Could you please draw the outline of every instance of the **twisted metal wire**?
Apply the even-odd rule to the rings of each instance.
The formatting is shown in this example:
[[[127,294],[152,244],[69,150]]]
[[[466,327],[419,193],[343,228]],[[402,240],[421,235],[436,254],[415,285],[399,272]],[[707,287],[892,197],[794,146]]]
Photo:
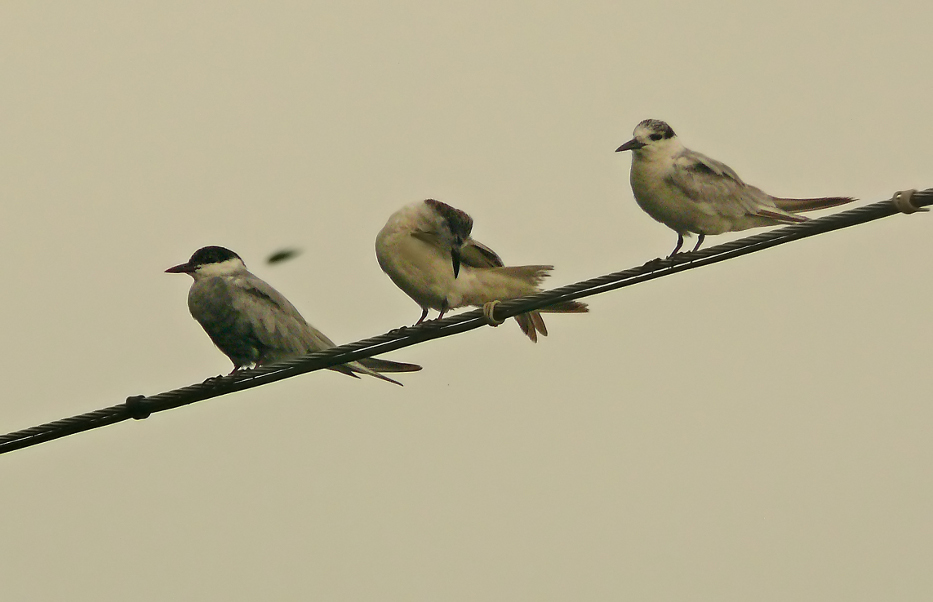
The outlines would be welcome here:
[[[439,320],[429,321],[416,326],[398,328],[381,335],[321,351],[273,365],[243,371],[151,396],[132,396],[124,403],[0,436],[0,454],[80,432],[132,419],[145,419],[151,414],[262,385],[355,360],[478,328],[490,323],[480,308]],[[679,254],[666,259],[655,259],[643,265],[521,298],[498,303],[493,310],[495,322],[535,309],[539,309],[558,302],[575,300],[715,263],[789,242],[902,213],[911,213],[933,204],[933,188],[917,192],[897,193],[894,199],[883,201],[693,252]]]

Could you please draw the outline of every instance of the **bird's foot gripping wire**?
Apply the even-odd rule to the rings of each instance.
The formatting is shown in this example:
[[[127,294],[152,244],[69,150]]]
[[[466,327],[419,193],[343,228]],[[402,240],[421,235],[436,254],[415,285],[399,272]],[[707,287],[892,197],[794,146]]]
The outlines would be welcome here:
[[[505,320],[497,320],[494,316],[495,307],[501,302],[498,300],[494,300],[483,304],[483,314],[486,321],[490,326],[496,327],[504,323]]]
[[[913,204],[912,199],[913,195],[917,192],[914,188],[909,190],[901,191],[895,193],[892,198],[892,202],[897,209],[903,213],[908,214],[919,212],[925,212],[931,210],[926,207],[919,207]]]

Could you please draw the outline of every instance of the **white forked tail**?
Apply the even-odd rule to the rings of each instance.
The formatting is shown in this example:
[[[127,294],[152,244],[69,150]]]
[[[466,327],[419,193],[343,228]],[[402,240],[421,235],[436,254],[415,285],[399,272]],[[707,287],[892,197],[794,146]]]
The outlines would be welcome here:
[[[457,290],[463,294],[460,305],[482,306],[487,302],[497,300],[503,301],[534,294],[540,291],[540,284],[554,267],[549,265],[531,265],[489,268],[467,269],[462,271],[458,279]],[[515,316],[516,321],[522,330],[533,342],[537,342],[537,335],[547,336],[547,330],[540,312],[569,313],[585,313],[589,311],[585,303],[569,301]]]

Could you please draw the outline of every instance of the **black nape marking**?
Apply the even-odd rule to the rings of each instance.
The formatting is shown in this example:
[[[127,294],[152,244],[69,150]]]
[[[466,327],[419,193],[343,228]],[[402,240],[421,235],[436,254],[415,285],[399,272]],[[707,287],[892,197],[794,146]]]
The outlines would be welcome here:
[[[653,133],[649,136],[652,140],[669,139],[675,137],[676,135],[672,128],[664,121],[653,119],[647,119],[638,124],[640,127],[644,127]]]
[[[195,266],[219,263],[235,258],[242,260],[236,253],[226,248],[218,246],[207,246],[196,251],[189,260],[189,264]]]
[[[462,240],[466,240],[470,235],[472,229],[473,221],[471,217],[466,213],[447,204],[433,199],[426,199],[425,203],[434,208],[447,222],[449,228],[453,234]]]

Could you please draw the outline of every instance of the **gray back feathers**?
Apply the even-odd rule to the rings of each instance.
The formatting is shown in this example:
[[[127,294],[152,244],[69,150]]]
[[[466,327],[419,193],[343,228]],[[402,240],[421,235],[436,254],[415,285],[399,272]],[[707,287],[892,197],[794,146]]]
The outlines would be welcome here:
[[[195,283],[189,293],[189,307],[193,316],[204,328],[214,342],[238,366],[254,363],[269,363],[334,346],[333,342],[306,322],[290,302],[268,284],[248,272],[235,275],[207,278]]]

